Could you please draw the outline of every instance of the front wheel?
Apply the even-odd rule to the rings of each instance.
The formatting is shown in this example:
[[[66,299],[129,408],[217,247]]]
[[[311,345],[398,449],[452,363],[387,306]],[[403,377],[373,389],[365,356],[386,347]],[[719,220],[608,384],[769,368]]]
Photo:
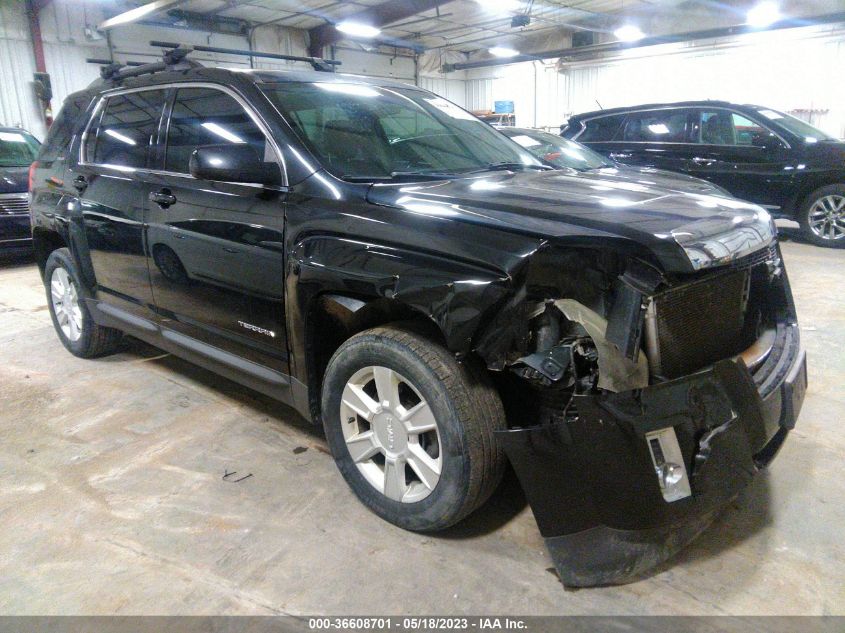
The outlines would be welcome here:
[[[382,518],[403,528],[418,531],[436,531],[455,524],[485,502],[501,479],[506,460],[493,432],[506,426],[501,400],[481,367],[468,362],[460,363],[445,348],[410,329],[386,325],[350,337],[335,353],[327,367],[322,394],[322,417],[329,446],[341,473],[360,500]]]
[[[835,184],[818,189],[809,196],[802,207],[798,218],[804,235],[810,242],[819,246],[839,248],[845,247],[845,184]]]
[[[90,358],[105,355],[114,351],[120,341],[122,335],[120,331],[98,325],[93,320],[84,301],[86,295],[68,248],[61,248],[52,252],[46,262],[44,276],[49,310],[55,328],[61,342],[72,354],[84,358]]]

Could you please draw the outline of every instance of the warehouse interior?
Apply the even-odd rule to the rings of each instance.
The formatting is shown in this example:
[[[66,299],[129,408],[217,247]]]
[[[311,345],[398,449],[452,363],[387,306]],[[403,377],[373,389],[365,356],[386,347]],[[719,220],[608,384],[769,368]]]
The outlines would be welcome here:
[[[38,258],[29,251],[0,254],[0,518],[0,614],[5,615],[601,615],[845,615],[845,485],[842,477],[845,362],[845,297],[839,294],[845,250],[810,243],[794,217],[775,222],[807,361],[807,391],[797,424],[777,456],[689,547],[630,583],[580,588],[565,586],[548,553],[520,480],[510,466],[490,500],[462,522],[439,533],[410,532],[382,520],[359,502],[338,473],[322,427],[305,420],[297,410],[128,335],[115,354],[87,361],[68,354],[55,334]],[[710,100],[761,106],[798,118],[840,142],[845,138],[845,4],[838,0],[236,0],[0,0],[0,127],[21,128],[43,143],[66,98],[100,79],[103,64],[158,63],[167,45],[198,46],[190,58],[204,65],[248,72],[310,69],[300,61],[259,57],[258,53],[338,61],[335,72],[416,86],[495,123],[558,134],[572,117],[587,112],[652,104]]]

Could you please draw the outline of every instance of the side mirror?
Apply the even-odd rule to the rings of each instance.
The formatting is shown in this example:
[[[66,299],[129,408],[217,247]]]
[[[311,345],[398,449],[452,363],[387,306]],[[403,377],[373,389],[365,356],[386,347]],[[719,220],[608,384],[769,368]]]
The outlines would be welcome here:
[[[772,151],[782,149],[785,147],[782,141],[778,137],[773,134],[768,134],[758,139],[755,139],[754,145],[768,151]]]
[[[264,162],[254,147],[245,143],[236,144],[210,145],[197,147],[191,155],[189,163],[189,173],[197,179],[241,183],[256,183],[266,185],[281,185],[282,181],[279,164]]]

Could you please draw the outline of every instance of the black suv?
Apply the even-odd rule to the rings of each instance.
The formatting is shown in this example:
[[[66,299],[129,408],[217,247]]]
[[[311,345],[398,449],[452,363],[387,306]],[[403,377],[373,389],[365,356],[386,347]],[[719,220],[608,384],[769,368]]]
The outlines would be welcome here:
[[[845,247],[845,143],[792,116],[762,106],[739,105],[717,100],[668,104],[654,104],[589,112],[572,117],[562,129],[562,135],[585,145],[619,162],[683,172],[718,184],[737,197],[765,206],[774,216],[798,220],[808,241],[821,246]]]
[[[0,253],[31,249],[31,232],[28,199],[28,172],[39,150],[39,142],[30,134],[21,128],[0,127]]]
[[[647,182],[550,170],[513,142],[460,108],[425,90],[388,81],[314,71],[232,71],[176,64],[117,73],[68,98],[33,171],[34,243],[58,337],[71,353],[85,358],[112,352],[126,332],[288,404],[322,426],[339,469],[360,500],[384,519],[409,530],[434,531],[455,524],[485,502],[500,481],[507,459],[515,467],[564,582],[579,585],[621,581],[655,565],[694,537],[776,452],[797,418],[807,382],[795,311],[772,220],[762,208],[727,197],[670,191]]]

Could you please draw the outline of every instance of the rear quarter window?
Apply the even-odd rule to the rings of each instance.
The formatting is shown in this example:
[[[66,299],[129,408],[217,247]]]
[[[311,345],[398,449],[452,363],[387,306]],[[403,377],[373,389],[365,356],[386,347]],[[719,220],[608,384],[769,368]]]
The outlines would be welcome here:
[[[51,127],[38,155],[39,162],[46,163],[65,158],[72,138],[83,126],[85,122],[85,113],[91,101],[90,97],[67,98],[60,110],[58,115]]]
[[[612,115],[588,120],[584,122],[585,128],[583,132],[575,137],[579,142],[608,142],[617,140],[625,118],[625,115]]]

